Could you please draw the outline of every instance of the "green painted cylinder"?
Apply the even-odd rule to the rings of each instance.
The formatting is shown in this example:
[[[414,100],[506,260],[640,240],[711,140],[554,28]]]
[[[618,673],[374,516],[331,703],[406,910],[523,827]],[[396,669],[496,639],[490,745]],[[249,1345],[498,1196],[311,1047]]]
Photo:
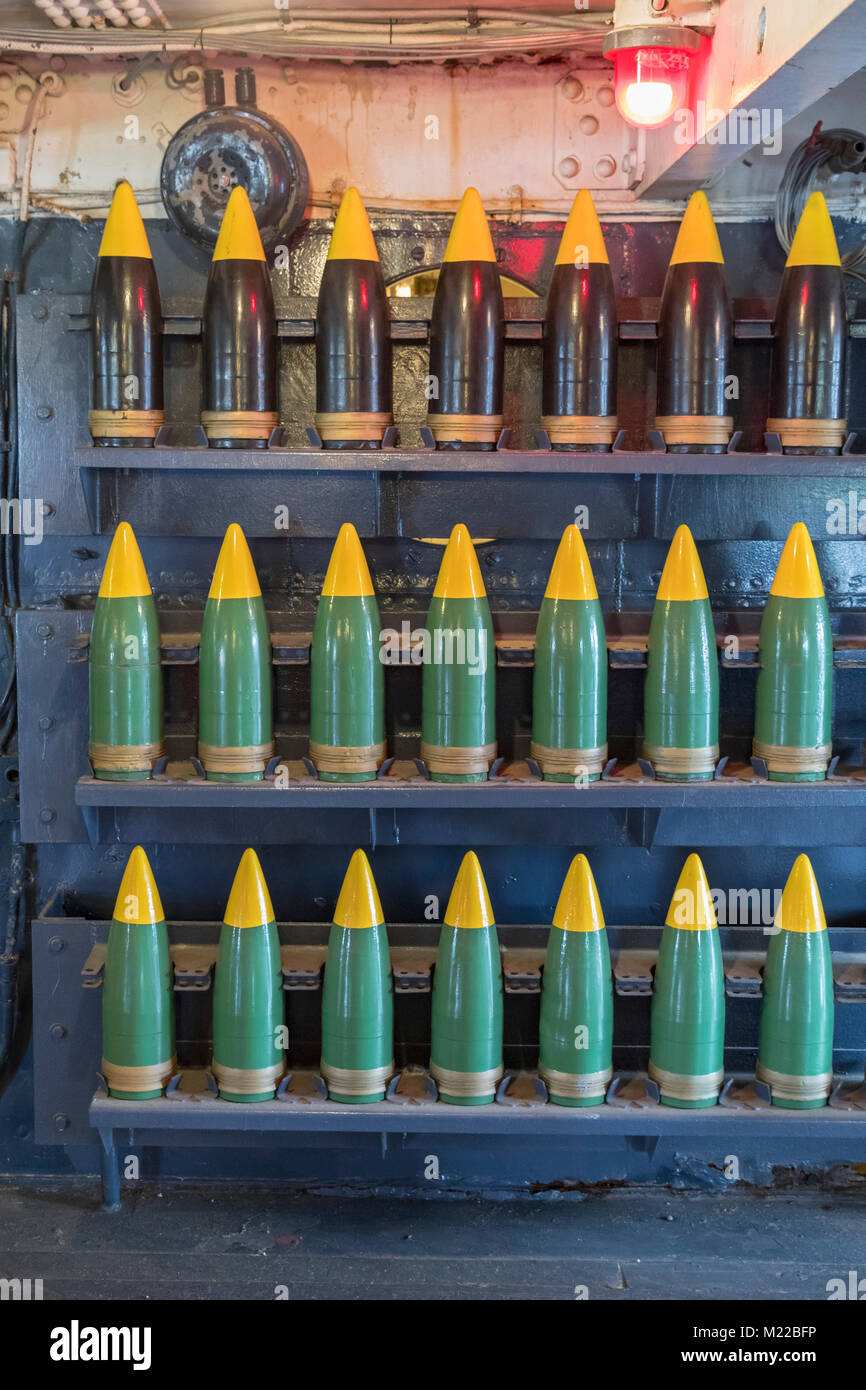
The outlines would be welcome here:
[[[311,745],[323,749],[322,761],[314,757],[320,779],[333,782],[362,782],[376,779],[376,765],[384,755],[384,673],[380,655],[380,618],[375,598],[367,595],[323,595],[319,602],[314,627],[311,657],[311,709],[310,732]],[[355,750],[355,760],[369,762],[368,770],[356,772],[330,770],[326,764],[328,748]]]
[[[613,995],[609,946],[605,930],[586,931],[564,930],[554,925],[550,931],[543,974],[539,1032],[540,1036],[539,1073],[547,1083],[551,1102],[564,1106],[584,1107],[602,1104],[612,1071]],[[585,1095],[562,1093],[585,1089]]]
[[[229,766],[236,750],[247,750],[247,761],[261,761],[263,770],[239,772],[207,768],[208,779],[219,782],[253,782],[263,779],[265,761],[271,756],[273,736],[270,641],[263,599],[256,596],[207,600],[202,627],[199,664],[199,742],[214,750],[227,750]]]
[[[163,704],[159,625],[153,598],[150,594],[124,597],[99,597],[95,606],[89,654],[90,716],[89,743],[94,776],[103,780],[145,780],[151,777],[153,760],[161,753]]]
[[[645,691],[644,722],[645,755],[655,762],[655,750],[664,750],[665,767],[656,766],[656,776],[663,780],[711,780],[718,751],[719,724],[718,661],[711,607],[708,599],[656,599],[650,624]],[[681,770],[668,770],[672,761],[679,760]],[[704,750],[697,758],[693,750]]]
[[[825,779],[830,754],[832,707],[833,651],[829,610],[824,597],[789,597],[770,594],[762,620],[760,634],[759,670],[756,693],[755,752],[762,756],[765,749],[773,749],[768,765],[770,780],[789,782],[811,782]],[[800,770],[788,769],[789,763],[807,765]]]
[[[533,689],[533,743],[555,753],[560,750],[581,750],[587,755],[579,773],[572,771],[555,772],[543,767],[544,779],[555,782],[573,782],[578,775],[585,781],[597,781],[601,775],[602,751],[606,747],[607,695],[607,651],[603,616],[598,599],[545,598],[542,603],[536,631]]]
[[[330,1098],[347,1104],[360,1104],[378,1101],[384,1097],[386,1081],[393,1072],[393,987],[386,928],[383,924],[367,927],[340,926],[334,923],[330,932],[322,998],[322,1071],[328,1084]]]
[[[834,1018],[834,987],[829,939],[826,930],[801,931],[780,929],[770,937],[763,977],[763,991],[757,1076],[772,1086],[774,1106],[791,1109],[811,1109],[825,1105],[832,1081]]]
[[[434,597],[427,616],[429,651],[422,675],[422,755],[426,757],[432,781],[474,783],[487,781],[489,764],[495,755],[495,642],[487,597]],[[470,771],[442,771],[437,764],[440,756],[428,750],[457,750],[452,766],[459,767],[462,761]]]
[[[677,1108],[703,1108],[716,1104],[723,1076],[725,1012],[724,975],[718,930],[681,928],[664,925],[655,972],[651,1020],[650,1076],[660,1085],[662,1103]],[[681,1095],[664,1095],[665,1083]]]
[[[497,1083],[502,1074],[503,1022],[503,996],[499,944],[495,926],[481,927],[457,927],[444,923],[441,931],[432,989],[431,1069],[439,1088],[440,1100],[454,1105],[471,1106],[490,1103],[494,1099]],[[474,1094],[464,1094],[461,1078],[471,1074],[469,1088]]]
[[[123,922],[115,917],[110,928],[104,973],[102,1006],[103,1064],[111,1097],[126,1100],[145,1100],[159,1097],[174,1069],[174,1017],[171,969],[166,923]],[[132,1084],[146,1089],[126,1089]]]
[[[264,925],[240,927],[222,924],[213,993],[213,1065],[219,1084],[221,1097],[231,1101],[249,1103],[272,1099],[276,1082],[284,1067],[285,1051],[280,1045],[279,1031],[284,1023],[282,976],[277,928],[273,921]]]

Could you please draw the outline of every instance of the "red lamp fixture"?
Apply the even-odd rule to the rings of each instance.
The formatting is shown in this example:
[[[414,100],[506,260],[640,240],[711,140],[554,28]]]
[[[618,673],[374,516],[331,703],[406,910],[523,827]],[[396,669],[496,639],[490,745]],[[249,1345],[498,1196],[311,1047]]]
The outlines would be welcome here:
[[[670,24],[627,26],[613,31],[605,40],[602,53],[614,62],[614,89],[616,105],[624,119],[633,126],[649,129],[661,127],[687,105],[691,62],[701,45],[700,35],[693,30]]]

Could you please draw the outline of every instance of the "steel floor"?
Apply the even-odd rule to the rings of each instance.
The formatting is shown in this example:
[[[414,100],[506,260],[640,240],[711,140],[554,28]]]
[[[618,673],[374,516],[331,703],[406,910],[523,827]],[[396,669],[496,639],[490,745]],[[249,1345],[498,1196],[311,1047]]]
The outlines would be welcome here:
[[[638,1188],[520,1194],[410,1196],[381,1193],[376,1196],[167,1185],[126,1192],[120,1214],[102,1213],[93,1184],[66,1183],[50,1187],[0,1187],[0,1279],[42,1279],[44,1299],[292,1299],[482,1300],[487,1299],[603,1300],[828,1299],[828,1280],[866,1276],[866,1193],[796,1189],[789,1192],[704,1194]]]

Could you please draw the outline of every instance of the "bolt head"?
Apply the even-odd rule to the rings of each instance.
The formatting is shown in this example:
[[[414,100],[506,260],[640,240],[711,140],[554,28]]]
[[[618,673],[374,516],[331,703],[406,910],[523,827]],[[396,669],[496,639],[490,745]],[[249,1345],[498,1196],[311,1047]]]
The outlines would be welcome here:
[[[37,635],[43,638],[49,638],[53,636],[53,628],[48,622],[39,622],[36,627],[36,631]]]
[[[70,1120],[68,1116],[58,1112],[54,1117],[54,1127],[57,1132],[62,1132],[69,1128]]]
[[[53,418],[54,412],[52,407],[45,405],[37,407],[36,413],[38,420],[47,421]]]
[[[53,954],[58,954],[63,951],[65,947],[65,943],[63,939],[57,936],[56,936],[49,939],[48,946],[49,951]]]
[[[55,1023],[50,1028],[49,1033],[52,1040],[59,1041],[66,1037],[67,1031],[63,1024]]]
[[[32,316],[35,320],[40,321],[45,320],[48,316],[48,311],[46,306],[42,304],[36,304],[32,310]]]
[[[54,718],[50,716],[44,716],[39,719],[38,727],[43,731],[47,731],[54,727]]]
[[[43,807],[40,811],[39,816],[40,822],[47,825],[52,823],[56,818],[56,809],[49,807]]]

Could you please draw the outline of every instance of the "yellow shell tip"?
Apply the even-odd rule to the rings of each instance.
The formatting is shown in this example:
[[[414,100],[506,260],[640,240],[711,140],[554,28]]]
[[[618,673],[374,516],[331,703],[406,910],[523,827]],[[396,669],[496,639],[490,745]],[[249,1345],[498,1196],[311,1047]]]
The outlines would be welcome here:
[[[691,197],[687,206],[678,232],[670,262],[672,266],[680,263],[709,262],[723,264],[724,260],[716,228],[708,200],[704,192],[698,189]]]
[[[473,187],[468,187],[464,193],[454,219],[442,264],[449,262],[486,261],[495,263],[495,254],[489,226],[478,191]]]
[[[138,544],[132,528],[127,522],[121,522],[116,529],[108,554],[98,594],[99,598],[149,597],[152,591]]]
[[[707,879],[701,859],[696,853],[691,853],[686,860],[678,880],[666,919],[666,925],[673,928],[689,930],[716,930],[717,922]]]
[[[823,193],[815,190],[810,196],[806,203],[797,226],[791,248],[786,261],[786,267],[807,266],[827,266],[842,267],[832,223]]]
[[[383,925],[384,917],[375,881],[369,861],[364,851],[358,849],[353,853],[342,884],[333,918],[335,925],[352,929],[362,929]]]
[[[352,523],[344,523],[341,527],[332,551],[322,590],[322,597],[372,596],[374,592],[371,576],[357,531]]]
[[[593,932],[604,930],[605,925],[602,910],[595,882],[588,859],[582,854],[578,854],[572,860],[560,893],[553,919],[553,925],[566,931]]]
[[[275,920],[269,892],[257,854],[251,847],[243,852],[232,886],[224,917],[225,924],[231,927],[246,928],[267,925]]]
[[[774,924],[777,929],[800,933],[820,932],[826,930],[826,920],[819,889],[811,862],[806,854],[802,853],[796,859],[784,888]]]
[[[478,857],[472,850],[464,855],[450,895],[444,918],[444,924],[459,928],[474,929],[492,927],[494,923],[493,913],[486,885]]]
[[[144,849],[136,845],[131,852],[124,871],[113,914],[114,920],[135,925],[152,925],[164,921],[164,912],[154,877]]]
[[[771,594],[778,597],[805,598],[817,598],[825,595],[817,559],[810,534],[804,523],[798,521],[792,527],[784,545],[771,588]]]
[[[237,184],[232,191],[224,212],[213,256],[213,261],[228,260],[243,260],[266,261],[254,212],[245,189]]]
[[[485,598],[486,591],[478,562],[477,555],[467,527],[460,522],[453,529],[442,559],[434,591],[434,598]]]
[[[379,262],[379,256],[366,210],[357,188],[350,186],[345,191],[338,210],[328,252],[327,260],[346,259]]]
[[[708,595],[706,582],[695,543],[688,526],[681,524],[677,529],[670,546],[657,592],[657,600],[687,600],[706,599]]]
[[[224,599],[258,597],[262,594],[253,561],[245,535],[239,524],[231,523],[227,530],[218,557],[208,598],[220,600]]]
[[[151,260],[152,256],[142,218],[132,189],[128,181],[122,180],[116,186],[98,250],[98,257],[135,257]]]
[[[590,561],[581,532],[576,525],[570,524],[565,530],[558,547],[545,592],[544,598],[564,600],[597,600],[598,594]]]
[[[565,226],[557,253],[555,265],[568,264],[578,267],[594,264],[609,264],[609,259],[601,227],[591,194],[588,189],[581,189],[576,195]]]

